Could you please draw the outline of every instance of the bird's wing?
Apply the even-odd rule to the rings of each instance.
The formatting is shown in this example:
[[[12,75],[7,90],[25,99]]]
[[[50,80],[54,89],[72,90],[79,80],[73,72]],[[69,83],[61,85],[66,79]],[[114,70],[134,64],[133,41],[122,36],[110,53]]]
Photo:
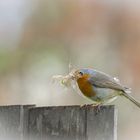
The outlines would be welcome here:
[[[125,91],[125,87],[121,85],[119,81],[114,79],[114,78],[102,72],[98,71],[95,70],[91,75],[93,75],[89,78],[89,82],[93,85],[97,87],[103,88],[107,88],[123,91]]]

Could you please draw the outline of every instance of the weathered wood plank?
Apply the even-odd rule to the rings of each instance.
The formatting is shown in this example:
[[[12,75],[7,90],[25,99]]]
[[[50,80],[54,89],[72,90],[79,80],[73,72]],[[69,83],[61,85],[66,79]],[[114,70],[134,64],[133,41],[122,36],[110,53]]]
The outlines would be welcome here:
[[[81,140],[114,140],[116,131],[115,126],[116,122],[115,117],[116,119],[114,106],[105,106],[101,107],[101,109],[99,113],[95,111],[94,107],[90,106],[86,107],[74,106],[68,106],[66,107],[60,106],[58,107],[42,107],[30,109],[29,114],[29,131],[28,129],[29,135],[29,140]]]
[[[0,139],[3,140],[23,140],[24,134],[26,133],[28,122],[28,108],[34,105],[24,105],[26,106],[18,105],[14,105],[12,106],[0,106]]]
[[[85,109],[81,108],[77,106],[71,106],[67,107],[50,107],[36,108],[30,109],[29,118],[29,140],[71,140],[85,140],[85,126],[86,122],[85,115]]]
[[[116,140],[117,133],[116,130],[117,132],[116,126],[117,128],[116,123],[116,109],[115,111],[114,106],[101,106],[100,110],[97,114],[95,111],[93,107],[87,108],[87,140]]]

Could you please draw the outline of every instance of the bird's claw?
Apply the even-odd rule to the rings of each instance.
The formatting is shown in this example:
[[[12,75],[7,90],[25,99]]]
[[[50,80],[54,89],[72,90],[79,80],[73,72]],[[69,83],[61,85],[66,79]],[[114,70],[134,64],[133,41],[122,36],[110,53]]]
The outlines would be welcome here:
[[[96,115],[99,113],[100,113],[101,109],[101,104],[86,104],[82,105],[79,107],[88,109],[92,107],[93,107],[95,112],[95,116]]]
[[[81,108],[88,108],[93,106],[93,104],[83,104],[85,105],[80,105]]]
[[[100,104],[95,106],[94,105],[95,114],[98,115],[96,114],[100,113],[101,109],[101,105]]]

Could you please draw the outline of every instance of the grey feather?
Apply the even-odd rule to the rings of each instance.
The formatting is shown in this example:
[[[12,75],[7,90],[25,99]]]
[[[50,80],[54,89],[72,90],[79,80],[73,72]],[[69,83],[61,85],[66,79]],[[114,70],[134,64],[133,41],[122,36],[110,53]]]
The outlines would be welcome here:
[[[125,90],[125,87],[122,85],[121,85],[119,81],[114,79],[114,77],[112,77],[109,75],[99,71],[95,70],[91,70],[91,75],[92,75],[90,79],[89,77],[89,81],[92,85],[102,88],[108,88],[116,90],[123,91]]]

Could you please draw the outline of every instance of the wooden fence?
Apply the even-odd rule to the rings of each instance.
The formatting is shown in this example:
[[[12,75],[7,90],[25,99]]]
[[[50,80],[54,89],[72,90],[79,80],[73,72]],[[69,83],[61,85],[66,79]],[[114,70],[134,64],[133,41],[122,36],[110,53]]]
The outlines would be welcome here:
[[[90,106],[83,107],[77,106],[67,106],[45,107],[35,107],[35,105],[14,105],[12,106],[0,106],[0,140],[116,140],[117,130],[116,110],[115,110],[114,106],[102,106],[99,113],[95,111],[94,107]]]

